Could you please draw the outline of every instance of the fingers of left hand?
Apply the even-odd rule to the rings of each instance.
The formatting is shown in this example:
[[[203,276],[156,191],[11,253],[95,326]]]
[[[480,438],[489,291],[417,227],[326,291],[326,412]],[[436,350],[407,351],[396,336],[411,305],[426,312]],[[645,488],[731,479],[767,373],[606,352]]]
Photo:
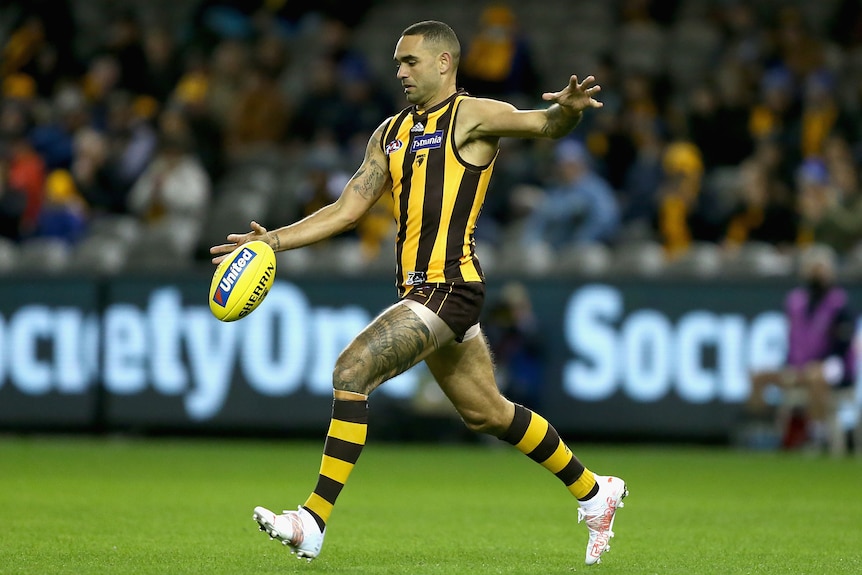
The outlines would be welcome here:
[[[231,252],[236,246],[236,244],[224,244],[220,245],[210,247],[210,254],[226,254]]]

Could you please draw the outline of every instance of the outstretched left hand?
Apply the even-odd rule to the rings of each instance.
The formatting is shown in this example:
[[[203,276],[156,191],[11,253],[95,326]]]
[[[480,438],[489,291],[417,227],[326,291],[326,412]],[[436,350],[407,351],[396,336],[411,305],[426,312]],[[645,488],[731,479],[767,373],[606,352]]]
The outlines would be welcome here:
[[[556,103],[568,112],[572,114],[577,114],[588,108],[601,108],[604,104],[593,97],[601,91],[601,86],[595,83],[595,79],[593,75],[588,76],[580,83],[576,75],[572,75],[568,85],[562,90],[558,92],[547,92],[542,95],[543,100]]]

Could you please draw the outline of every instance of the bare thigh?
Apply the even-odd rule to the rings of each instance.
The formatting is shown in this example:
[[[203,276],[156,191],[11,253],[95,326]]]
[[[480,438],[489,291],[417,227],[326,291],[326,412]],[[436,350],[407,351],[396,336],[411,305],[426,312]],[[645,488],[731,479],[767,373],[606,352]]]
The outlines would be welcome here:
[[[514,416],[514,405],[500,394],[495,380],[492,360],[484,334],[461,343],[452,343],[441,348],[430,355],[424,360],[443,391],[452,403],[468,427],[475,431],[501,436],[508,428]]]
[[[333,375],[333,386],[335,390],[355,392],[367,395],[385,381],[405,371],[423,359],[434,350],[432,334],[427,325],[407,306],[395,304],[384,311],[353,339],[338,358]]]

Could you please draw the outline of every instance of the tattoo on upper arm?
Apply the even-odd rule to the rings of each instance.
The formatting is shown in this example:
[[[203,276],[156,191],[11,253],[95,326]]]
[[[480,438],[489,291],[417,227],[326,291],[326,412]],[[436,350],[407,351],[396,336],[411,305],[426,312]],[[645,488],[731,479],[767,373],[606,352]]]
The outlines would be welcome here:
[[[352,181],[351,189],[365,199],[369,200],[374,199],[382,187],[386,180],[387,175],[377,161],[368,159],[356,173]]]
[[[581,119],[582,113],[574,115],[564,113],[559,105],[555,104],[546,110],[546,122],[542,131],[547,137],[554,138],[559,138],[567,134],[577,126]]]
[[[365,159],[360,167],[352,178],[351,189],[365,199],[370,200],[374,199],[383,187],[388,177],[388,170],[374,157],[379,151],[382,131],[379,128],[372,136],[367,144]]]
[[[407,370],[420,360],[433,343],[431,333],[426,324],[412,311],[407,306],[397,305],[376,319],[354,339],[339,359],[335,370],[333,384],[336,389],[368,394],[385,381]]]

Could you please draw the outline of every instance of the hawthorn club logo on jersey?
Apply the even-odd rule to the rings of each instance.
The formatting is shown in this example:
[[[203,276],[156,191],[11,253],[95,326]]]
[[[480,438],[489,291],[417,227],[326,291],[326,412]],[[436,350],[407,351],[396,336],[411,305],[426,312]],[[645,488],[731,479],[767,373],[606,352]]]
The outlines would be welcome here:
[[[443,141],[443,130],[441,129],[429,134],[424,134],[413,137],[410,150],[413,154],[419,150],[441,148]]]

